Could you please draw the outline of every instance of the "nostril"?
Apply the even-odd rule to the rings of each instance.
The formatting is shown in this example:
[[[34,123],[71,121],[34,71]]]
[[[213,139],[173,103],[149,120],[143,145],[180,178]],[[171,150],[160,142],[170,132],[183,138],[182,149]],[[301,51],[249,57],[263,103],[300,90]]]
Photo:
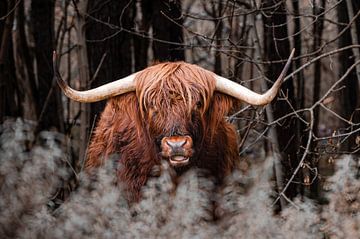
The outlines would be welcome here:
[[[180,142],[178,143],[181,143],[180,147],[184,146],[186,143],[187,139],[186,138]]]
[[[172,148],[173,147],[173,143],[167,140],[166,141],[165,140],[166,144]]]
[[[177,147],[181,147],[185,145],[186,143],[186,139],[182,139],[182,140],[177,142]]]

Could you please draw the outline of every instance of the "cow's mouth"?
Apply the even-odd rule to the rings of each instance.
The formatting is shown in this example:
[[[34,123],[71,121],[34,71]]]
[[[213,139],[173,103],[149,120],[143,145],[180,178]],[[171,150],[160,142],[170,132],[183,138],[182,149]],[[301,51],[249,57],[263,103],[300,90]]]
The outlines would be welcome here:
[[[179,167],[188,165],[189,161],[189,157],[188,157],[181,155],[174,155],[176,156],[171,156],[169,159],[170,164],[175,167]]]

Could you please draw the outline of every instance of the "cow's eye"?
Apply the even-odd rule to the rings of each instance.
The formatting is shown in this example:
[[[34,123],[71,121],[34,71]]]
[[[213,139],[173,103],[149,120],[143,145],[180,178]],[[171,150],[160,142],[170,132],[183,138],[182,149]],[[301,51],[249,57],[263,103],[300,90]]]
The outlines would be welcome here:
[[[148,111],[149,118],[151,119],[155,119],[156,115],[157,117],[158,112],[156,108],[154,107],[150,107]]]
[[[158,111],[153,111],[151,114],[151,118],[154,119],[155,119],[158,114]]]
[[[202,108],[203,106],[203,105],[202,101],[197,101],[196,105],[196,109],[198,109],[198,110]]]

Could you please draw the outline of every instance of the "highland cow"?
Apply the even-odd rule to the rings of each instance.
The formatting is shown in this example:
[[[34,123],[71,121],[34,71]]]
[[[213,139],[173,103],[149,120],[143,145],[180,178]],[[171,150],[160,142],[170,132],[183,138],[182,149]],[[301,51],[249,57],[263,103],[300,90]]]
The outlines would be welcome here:
[[[239,159],[239,155],[237,143],[237,135],[233,125],[226,121],[225,117],[234,107],[239,100],[252,105],[264,105],[270,103],[277,94],[290,63],[293,53],[292,53],[282,72],[272,87],[264,94],[258,94],[240,85],[213,73],[198,66],[182,62],[168,62],[155,65],[121,79],[88,91],[77,91],[72,89],[62,80],[55,64],[54,65],[55,76],[65,95],[76,101],[85,102],[94,102],[109,98],[105,108],[102,113],[92,137],[88,152],[86,163],[87,170],[98,167],[112,155],[116,155],[118,163],[122,165],[117,172],[119,180],[126,186],[130,201],[138,201],[141,197],[140,190],[146,182],[154,166],[160,164],[161,160],[167,160],[178,174],[191,167],[206,169],[218,182],[222,181],[227,174],[233,170],[235,164]]]

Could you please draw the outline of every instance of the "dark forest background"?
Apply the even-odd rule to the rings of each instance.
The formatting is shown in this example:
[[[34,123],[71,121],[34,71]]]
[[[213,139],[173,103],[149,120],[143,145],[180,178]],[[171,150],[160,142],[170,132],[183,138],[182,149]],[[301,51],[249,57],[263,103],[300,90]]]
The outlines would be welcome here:
[[[71,180],[78,182],[77,175],[82,169],[89,138],[105,103],[83,104],[73,102],[65,97],[53,79],[52,52],[56,50],[62,76],[74,88],[82,90],[92,88],[128,75],[157,62],[181,60],[199,65],[242,84],[258,92],[263,92],[280,73],[292,49],[295,48],[295,56],[277,100],[262,109],[244,105],[234,114],[227,118],[238,127],[240,153],[244,161],[240,165],[244,170],[269,156],[274,158],[272,168],[275,194],[272,204],[276,205],[275,211],[281,211],[298,197],[314,199],[319,205],[328,203],[323,194],[327,177],[334,174],[334,166],[340,155],[349,154],[356,165],[360,166],[358,156],[360,148],[360,99],[359,95],[360,71],[360,2],[356,0],[310,0],[306,1],[264,0],[116,0],[0,0],[0,123],[6,123],[9,119],[20,118],[34,122],[35,139],[43,131],[58,132],[65,136],[65,141],[69,143],[67,164],[75,171]],[[58,197],[65,200],[70,192]]]

